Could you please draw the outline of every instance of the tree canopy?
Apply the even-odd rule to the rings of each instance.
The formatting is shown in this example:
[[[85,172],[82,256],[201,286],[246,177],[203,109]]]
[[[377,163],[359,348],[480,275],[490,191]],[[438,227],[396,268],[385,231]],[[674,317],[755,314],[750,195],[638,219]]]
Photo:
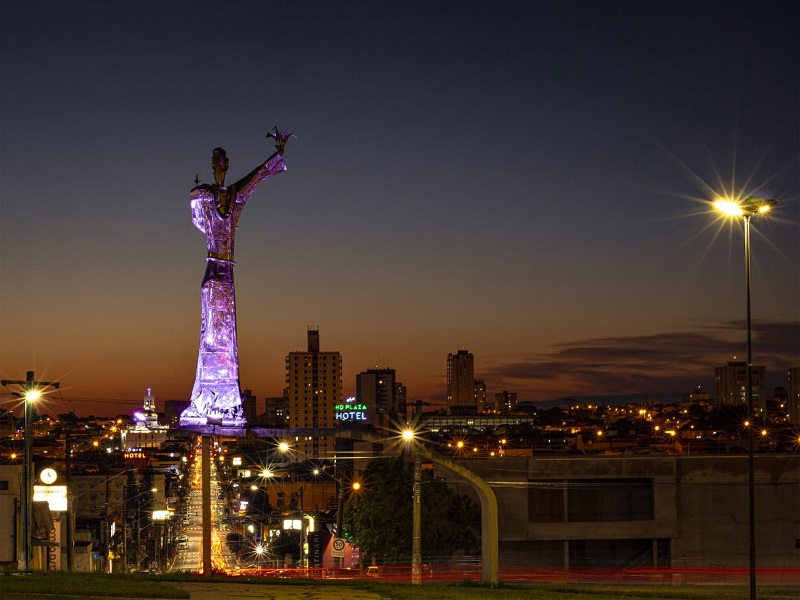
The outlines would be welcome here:
[[[364,472],[361,490],[350,495],[346,504],[343,522],[344,535],[359,546],[364,561],[364,555],[376,558],[384,564],[409,564],[412,551],[413,485],[414,465],[406,457],[375,459],[369,462]],[[430,473],[424,471],[422,479],[421,550],[424,562],[434,562],[438,559],[449,559],[457,550],[463,550],[465,554],[478,554],[480,541],[480,510],[472,500],[451,490],[443,480],[432,477]]]

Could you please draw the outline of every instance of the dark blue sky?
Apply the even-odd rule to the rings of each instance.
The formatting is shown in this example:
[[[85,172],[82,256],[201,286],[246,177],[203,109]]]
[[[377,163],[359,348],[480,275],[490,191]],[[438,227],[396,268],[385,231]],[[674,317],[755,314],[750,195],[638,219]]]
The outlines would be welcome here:
[[[377,366],[395,367],[412,398],[443,398],[446,354],[468,347],[491,394],[506,389],[537,403],[564,396],[635,395],[655,399],[713,385],[713,366],[744,353],[744,292],[741,230],[717,220],[704,201],[725,190],[770,194],[780,201],[773,217],[753,224],[754,362],[767,365],[769,385],[785,385],[784,368],[800,365],[800,211],[798,203],[798,8],[795,2],[500,2],[226,2],[51,3],[34,1],[5,7],[0,29],[2,60],[0,109],[0,372],[4,378],[23,378],[26,370],[60,381],[79,414],[91,398],[137,402],[149,385],[159,400],[188,397],[193,380],[199,330],[199,287],[204,267],[204,239],[191,225],[187,198],[196,173],[208,183],[212,148],[227,148],[234,181],[272,153],[265,132],[276,124],[297,134],[286,149],[287,173],[264,183],[251,198],[239,224],[236,274],[242,385],[261,397],[281,394],[286,353],[304,349],[307,322],[319,325],[323,349],[343,352],[345,393],[354,392],[355,373]]]

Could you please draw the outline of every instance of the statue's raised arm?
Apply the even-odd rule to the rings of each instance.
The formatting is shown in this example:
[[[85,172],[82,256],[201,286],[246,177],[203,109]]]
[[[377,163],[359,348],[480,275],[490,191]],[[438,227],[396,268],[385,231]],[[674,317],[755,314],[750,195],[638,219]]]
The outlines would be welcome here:
[[[285,151],[285,146],[287,142],[290,138],[297,138],[289,131],[280,131],[275,125],[273,130],[267,133],[266,137],[275,139],[276,143],[276,149],[279,154],[283,156]]]

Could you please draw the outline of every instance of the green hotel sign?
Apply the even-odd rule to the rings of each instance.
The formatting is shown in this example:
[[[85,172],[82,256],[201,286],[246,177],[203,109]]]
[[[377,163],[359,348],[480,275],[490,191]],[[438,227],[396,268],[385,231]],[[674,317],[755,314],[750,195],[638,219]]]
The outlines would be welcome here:
[[[355,398],[351,397],[343,404],[338,404],[334,405],[334,419],[337,421],[347,422],[352,421],[367,421],[367,405],[355,403]]]

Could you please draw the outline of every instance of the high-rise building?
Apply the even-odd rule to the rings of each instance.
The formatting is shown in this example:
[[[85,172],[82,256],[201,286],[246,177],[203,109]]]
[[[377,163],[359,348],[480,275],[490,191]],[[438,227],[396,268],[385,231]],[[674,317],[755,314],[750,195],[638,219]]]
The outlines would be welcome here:
[[[272,428],[284,428],[289,427],[290,423],[289,419],[290,407],[288,396],[288,388],[284,388],[284,392],[283,396],[277,397],[269,397],[265,399],[264,427]]]
[[[320,352],[319,329],[309,325],[307,352],[290,352],[286,359],[286,379],[289,402],[289,425],[293,429],[332,428],[334,424],[334,406],[341,402],[341,372],[342,367],[341,354],[337,352]],[[310,433],[306,435],[298,435],[292,443],[300,458],[326,458],[334,452],[334,436],[320,436]]]
[[[475,409],[476,405],[475,401],[474,378],[474,356],[465,349],[459,349],[456,354],[448,354],[447,361],[447,407],[449,412],[455,409],[459,411],[469,408]]]
[[[256,408],[257,401],[256,397],[249,388],[242,391],[242,408],[245,419],[249,423],[256,423],[257,415],[257,406]]]
[[[369,422],[377,426],[389,426],[389,417],[397,420],[398,408],[396,373],[394,369],[369,369],[356,376],[356,401],[360,404],[365,406]]]
[[[495,409],[497,413],[502,413],[511,414],[517,409],[517,393],[505,390],[501,392],[495,393]]]
[[[747,363],[743,361],[729,361],[727,366],[715,367],[716,404],[740,405],[748,403],[746,390],[747,382]],[[765,379],[765,366],[752,366],[751,371],[752,400],[754,412],[765,416],[766,406],[766,396],[762,393]]]
[[[178,427],[180,424],[180,417],[183,411],[187,409],[190,404],[190,400],[180,400],[172,399],[164,401],[164,423],[170,427]]]
[[[395,382],[395,395],[397,406],[398,417],[403,420],[407,418],[407,387],[401,382]]]
[[[486,406],[487,394],[485,381],[481,379],[476,379],[474,382],[474,398],[478,413],[481,414],[486,412]]]
[[[800,425],[800,367],[792,367],[787,370],[788,409],[789,421],[795,425]]]

